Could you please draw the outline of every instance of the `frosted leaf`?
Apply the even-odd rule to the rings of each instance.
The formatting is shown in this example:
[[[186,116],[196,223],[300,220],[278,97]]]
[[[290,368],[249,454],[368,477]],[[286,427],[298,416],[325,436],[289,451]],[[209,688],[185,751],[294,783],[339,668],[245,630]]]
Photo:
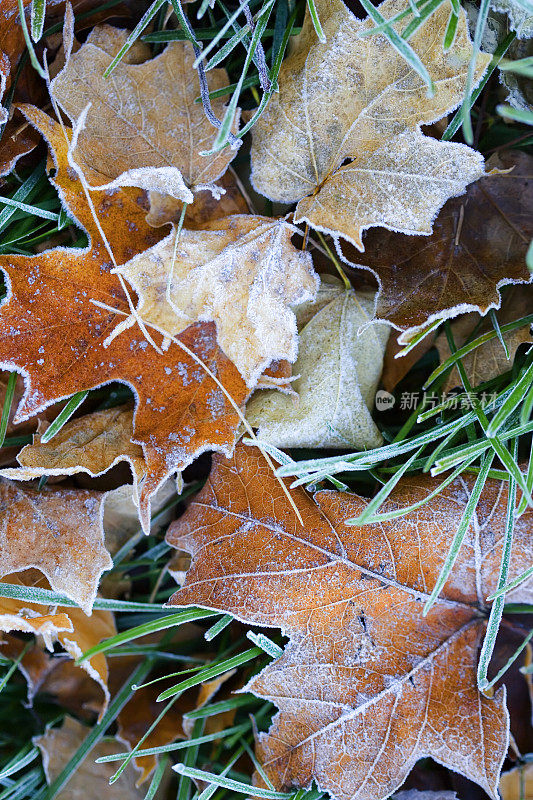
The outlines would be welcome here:
[[[382,438],[371,416],[375,393],[383,365],[383,356],[389,333],[388,325],[374,325],[358,331],[373,316],[374,296],[345,290],[341,282],[334,279],[323,283],[315,304],[307,303],[304,318],[310,315],[310,320],[300,329],[299,356],[293,368],[296,378],[292,383],[292,388],[298,395],[298,400],[277,391],[257,392],[247,406],[247,418],[251,425],[257,428],[260,439],[280,447],[345,448],[365,449],[380,446]]]
[[[263,370],[275,359],[295,360],[297,352],[297,332],[294,314],[290,307],[314,298],[317,282],[310,255],[296,249],[290,242],[294,229],[282,220],[246,215],[236,215],[213,221],[206,229],[195,231],[181,230],[177,246],[175,231],[152,248],[136,256],[117,270],[127,278],[140,297],[138,311],[142,319],[175,336],[196,321],[212,321],[216,323],[218,343],[225,354],[235,365],[249,386],[254,386]],[[167,283],[170,279],[170,303],[165,299]]]
[[[472,50],[464,12],[460,12],[456,38],[448,53],[443,53],[442,42],[449,18],[449,5],[443,2],[408,40],[434,80],[435,92],[429,99],[425,82],[402,58],[383,35],[360,38],[358,34],[375,26],[372,20],[359,21],[340,0],[320,0],[317,8],[327,43],[318,42],[309,14],[294,51],[283,64],[279,79],[279,90],[252,131],[252,181],[255,188],[274,201],[297,202],[294,223],[306,221],[313,227],[346,238],[362,250],[362,230],[378,225],[397,231],[429,234],[432,220],[445,200],[463,192],[466,185],[484,174],[481,155],[463,145],[445,143],[423,136],[419,125],[433,123],[461,104]],[[387,0],[378,9],[386,19],[404,8],[403,0]],[[486,54],[477,56],[474,81],[477,85],[490,59]]]

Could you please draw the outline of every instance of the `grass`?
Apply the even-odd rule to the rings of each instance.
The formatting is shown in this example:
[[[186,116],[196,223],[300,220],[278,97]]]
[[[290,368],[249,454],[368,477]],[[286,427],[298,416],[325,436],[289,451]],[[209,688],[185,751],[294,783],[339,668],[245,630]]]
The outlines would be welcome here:
[[[433,349],[414,366],[396,392],[413,386],[427,390],[425,401],[411,412],[382,415],[379,422],[386,443],[373,451],[324,455],[319,451],[283,453],[264,445],[279,465],[278,475],[294,478],[293,485],[346,487],[372,498],[364,512],[348,524],[363,525],[396,519],[428,502],[459,475],[474,474],[475,485],[438,581],[425,609],[427,614],[454,564],[487,478],[506,480],[509,488],[505,543],[499,578],[479,664],[478,685],[487,692],[493,685],[486,673],[502,615],[532,612],[532,608],[505,603],[505,595],[521,581],[508,582],[507,570],[515,522],[514,499],[519,489],[523,495],[517,511],[524,514],[533,489],[532,431],[533,389],[533,351],[521,348],[505,374],[477,386],[471,386],[462,360],[478,347],[533,320],[533,314],[500,327],[492,315],[494,329],[456,348],[450,323],[438,320],[424,335],[446,332],[452,355],[440,365]],[[248,630],[228,616],[199,609],[174,612],[163,607],[177,586],[165,570],[169,556],[163,529],[146,538],[139,529],[115,555],[112,576],[130,580],[129,599],[97,599],[94,607],[115,612],[119,633],[84,654],[84,658],[103,652],[110,660],[129,653],[144,657],[114,698],[102,720],[87,727],[86,739],[52,784],[47,787],[37,749],[30,744],[31,736],[42,733],[46,725],[59,725],[67,711],[51,698],[38,694],[31,709],[25,705],[26,687],[16,660],[0,660],[0,800],[53,800],[100,739],[114,731],[116,716],[141,682],[162,680],[160,700],[168,708],[185,691],[234,668],[241,685],[282,651],[280,634]],[[301,0],[252,0],[235,9],[217,0],[213,8],[203,1],[182,7],[179,0],[171,2],[180,26],[163,30],[167,3],[157,0],[148,8],[109,70],[110,74],[135,40],[140,38],[158,53],[167,41],[187,39],[193,43],[200,75],[219,65],[227,68],[229,85],[210,94],[204,89],[198,100],[212,117],[210,101],[214,96],[228,96],[228,113],[215,123],[218,130],[213,149],[221,149],[231,142],[229,126],[237,103],[254,112],[238,134],[240,140],[253,126],[276,90],[280,67],[291,38],[300,32],[305,6]],[[250,774],[257,765],[253,752],[254,730],[267,730],[274,707],[249,694],[235,694],[222,700],[216,698],[186,716],[194,723],[192,738],[154,749],[137,745],[137,754],[158,753],[160,763],[145,791],[147,800],[156,796],[168,764],[178,764],[172,789],[179,800],[231,800],[245,795],[272,800],[321,800],[318,790],[286,792],[251,787]],[[43,157],[37,164],[8,176],[0,200],[0,253],[31,254],[48,242],[83,247],[87,238],[66,215],[46,175]],[[500,68],[532,78],[531,58],[513,62],[505,59],[516,34],[509,32],[497,49],[481,85],[466,92],[463,104],[449,123],[442,138],[475,142],[484,153],[517,140],[517,147],[529,148],[533,140],[528,134],[533,116],[499,102],[494,79]],[[368,0],[360,3],[376,24],[367,36],[381,32],[433,89],[423,63],[409,45],[409,37],[445,0],[413,0],[392,20],[385,20]],[[133,397],[125,386],[113,385],[73,396],[47,431],[48,441],[72,415],[90,409],[109,408]],[[383,505],[403,474],[443,475],[439,488],[415,507],[383,511]],[[57,592],[0,584],[0,595],[43,604],[75,605]],[[30,61],[35,62],[34,44],[62,26],[44,29],[43,0],[34,0],[27,37]],[[11,377],[0,420],[0,447],[23,446],[32,437],[5,434],[15,386]],[[452,408],[442,395],[443,385],[454,366],[459,369],[466,409]],[[192,467],[188,490],[170,502],[179,512],[187,495],[200,488],[208,472],[203,464]],[[204,725],[213,715],[234,711],[233,723],[220,733],[205,734]],[[177,644],[163,634],[194,621],[196,638]],[[454,0],[442,48],[448,49],[453,42],[460,5]],[[118,753],[104,760],[117,762],[117,774],[131,761],[132,753]],[[309,10],[319,39],[324,34],[314,1],[309,0]],[[163,636],[157,644],[137,643],[144,635],[157,632]],[[488,3],[484,2],[475,41],[479,44]],[[520,655],[529,642],[530,633],[508,662]],[[484,392],[496,395],[489,406],[482,403]],[[427,398],[430,391],[438,399],[432,408]],[[207,785],[203,790],[194,788],[198,777]],[[119,0],[101,5],[111,9]],[[234,164],[245,162],[239,153]],[[266,202],[262,214],[272,211]],[[520,579],[531,577],[532,567]]]

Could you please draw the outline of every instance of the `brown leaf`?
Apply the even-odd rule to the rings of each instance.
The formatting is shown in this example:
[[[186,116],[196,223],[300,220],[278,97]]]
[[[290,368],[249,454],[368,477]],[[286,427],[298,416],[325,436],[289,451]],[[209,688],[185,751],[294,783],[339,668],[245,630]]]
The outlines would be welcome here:
[[[205,227],[208,223],[231,215],[248,213],[249,209],[246,200],[229,172],[226,172],[216,184],[217,189],[223,189],[224,193],[218,200],[209,189],[200,190],[196,192],[193,203],[187,206],[183,224],[184,228],[191,230],[199,230]],[[150,209],[145,220],[154,227],[160,227],[169,223],[178,224],[180,220],[183,204],[171,196],[155,192],[149,192]]]
[[[120,461],[128,461],[135,479],[141,481],[146,471],[146,467],[141,446],[132,442],[133,430],[133,409],[128,406],[120,406],[90,414],[68,421],[48,443],[42,443],[41,437],[48,427],[47,423],[41,424],[32,444],[25,446],[17,456],[20,468],[1,470],[0,475],[17,480],[29,480],[46,475],[72,475],[83,471],[92,476],[102,475]]]
[[[240,416],[201,364],[206,365],[240,408],[249,394],[235,367],[217,347],[214,324],[198,324],[188,327],[178,338],[194,354],[194,358],[173,343],[162,355],[155,352],[137,326],[128,327],[104,348],[105,339],[131,313],[118,277],[111,274],[112,260],[89,210],[83,189],[67,162],[67,144],[60,127],[42,112],[30,106],[24,112],[49,140],[58,171],[54,181],[69,209],[91,235],[89,249],[56,249],[34,256],[1,256],[0,265],[9,277],[9,295],[0,308],[0,364],[25,373],[26,393],[17,411],[16,422],[39,413],[56,400],[118,379],[133,388],[137,399],[134,420],[134,438],[143,448],[147,472],[140,491],[140,516],[145,530],[149,530],[150,498],[168,475],[188,465],[200,452],[210,449],[232,452]],[[159,235],[145,223],[140,194],[134,190],[91,194],[102,227],[118,265],[157,241]],[[117,311],[94,305],[93,300]]]
[[[297,354],[297,327],[293,307],[313,299],[318,287],[318,279],[313,270],[311,256],[295,248],[290,241],[296,229],[283,220],[251,215],[236,215],[213,221],[202,230],[192,231],[181,229],[176,243],[176,228],[160,242],[122,266],[118,270],[135,289],[140,299],[138,308],[139,316],[166,334],[177,335],[193,323],[199,321],[216,323],[218,343],[225,354],[235,365],[249,387],[254,387],[263,371],[275,360],[285,359],[294,362]],[[169,296],[165,300],[169,280]]]
[[[101,574],[112,566],[112,561],[105,547],[102,523],[103,507],[103,495],[97,492],[74,489],[59,489],[44,487],[40,492],[0,478],[0,507],[3,511],[2,528],[2,538],[0,544],[0,576],[34,567],[40,570],[47,578],[54,591],[64,594],[90,614]]]
[[[530,331],[531,323],[503,335],[509,354],[508,359],[498,336],[465,355],[461,360],[472,386],[488,381],[511,369],[519,345],[533,341]],[[533,287],[512,287],[507,294],[503,306],[496,315],[500,327],[528,314],[533,307]],[[468,341],[476,328],[476,337],[493,330],[492,322],[488,318],[480,325],[480,316],[476,313],[462,316],[452,324],[452,331],[456,347],[460,348]],[[445,333],[439,335],[435,343],[438,351],[441,363],[450,357],[451,353]],[[462,386],[461,378],[455,366],[441,389],[446,393],[454,387]]]
[[[365,255],[353,254],[359,265],[369,268],[378,278],[381,288],[377,304],[376,317],[387,321],[403,333],[398,339],[404,344],[428,323],[439,318],[451,318],[468,311],[477,311],[483,315],[491,308],[499,308],[501,300],[499,289],[506,284],[531,282],[531,276],[525,264],[525,255],[533,234],[533,222],[530,211],[533,204],[533,158],[521,151],[507,151],[489,165],[512,171],[488,175],[468,188],[466,196],[447,203],[434,224],[434,233],[428,238],[404,236],[384,231],[370,231],[365,238]]]
[[[443,54],[442,42],[450,14],[448,4],[441,4],[414,33],[408,42],[424,63],[436,86],[433,96],[428,98],[427,85],[383,35],[359,36],[375,26],[373,19],[358,20],[341,0],[320,0],[316,7],[327,42],[319,43],[309,13],[293,53],[284,61],[279,78],[279,92],[273,96],[264,114],[253,128],[252,183],[257,190],[273,200],[287,203],[298,202],[293,220],[347,239],[362,251],[362,231],[374,225],[413,234],[430,234],[435,215],[447,199],[463,193],[467,184],[483,175],[483,158],[465,145],[439,141],[421,134],[420,125],[435,122],[459,104],[463,99],[469,62],[473,54],[464,14],[461,10],[454,45]],[[387,19],[404,9],[403,0],[384,0],[378,11]],[[474,82],[479,82],[489,60],[489,55],[478,54]],[[403,21],[394,26],[401,33]]]
[[[18,631],[35,634],[43,637],[44,646],[51,651],[55,642],[59,642],[71,659],[77,659],[88,649],[116,633],[113,615],[109,611],[94,610],[89,618],[80,608],[55,606],[51,608],[52,613],[46,613],[47,606],[23,600],[18,600],[0,597],[0,630],[5,632]],[[81,668],[100,688],[103,693],[103,701],[100,714],[104,713],[109,701],[110,693],[108,687],[108,669],[105,656],[100,653],[83,662]],[[34,569],[30,569],[1,578],[0,582],[26,587],[47,589],[51,587],[41,573]],[[33,688],[28,680],[30,693]]]
[[[55,796],[57,800],[124,800],[142,800],[146,794],[135,787],[135,774],[130,770],[125,770],[116,782],[109,786],[109,780],[116,771],[116,766],[113,762],[99,764],[95,763],[96,759],[120,751],[120,743],[117,739],[107,738],[100,741],[92,748],[88,757],[82,760],[65,785]],[[83,724],[70,717],[66,717],[61,728],[47,728],[45,734],[33,738],[34,744],[38,746],[42,755],[44,770],[48,784],[52,783],[58,776],[90,732]]]
[[[130,32],[104,26],[104,32],[97,28],[51,84],[52,95],[74,124],[90,103],[84,127],[79,136],[75,156],[90,184],[112,186],[135,186],[164,193],[188,203],[194,202],[192,191],[213,183],[224,173],[236,152],[229,148],[210,156],[201,156],[199,152],[210,148],[214,134],[213,126],[205,116],[202,105],[194,102],[200,95],[199,78],[192,66],[195,57],[192,45],[187,42],[173,42],[159,55],[150,60],[118,63],[109,79],[103,75]],[[225,69],[209,71],[209,90],[214,91],[229,83]],[[213,100],[213,113],[224,116],[225,99]],[[233,131],[238,129],[239,114],[238,110],[233,124]]]
[[[486,628],[487,598],[497,585],[506,514],[506,484],[489,480],[477,506],[477,525],[469,530],[453,570],[439,599],[425,618],[421,612],[447,555],[473,484],[473,478],[457,480],[416,512],[386,524],[353,527],[343,524],[363,511],[368,502],[354,494],[323,490],[312,497],[300,488],[291,493],[305,522],[303,528],[257,450],[240,445],[231,460],[216,456],[209,482],[167,534],[169,543],[192,553],[192,564],[184,587],[169,602],[174,606],[198,605],[227,612],[247,624],[279,627],[290,640],[282,656],[251,680],[246,689],[275,703],[280,710],[269,732],[259,738],[259,756],[268,777],[279,790],[294,786],[309,787],[312,780],[338,800],[378,800],[398,788],[417,759],[427,755],[478,783],[496,800],[499,775],[508,744],[508,717],[503,689],[490,698],[478,693],[476,673],[478,649]],[[521,573],[533,556],[531,539],[532,511],[528,511],[516,523],[509,579]],[[402,478],[384,508],[388,510],[420,501],[437,482],[424,476]],[[533,580],[509,595],[518,602],[532,602]]]

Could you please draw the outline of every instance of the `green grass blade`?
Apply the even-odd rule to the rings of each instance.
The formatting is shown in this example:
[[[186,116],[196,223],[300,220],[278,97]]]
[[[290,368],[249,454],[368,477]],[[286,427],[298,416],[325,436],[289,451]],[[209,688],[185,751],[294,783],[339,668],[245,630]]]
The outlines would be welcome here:
[[[485,458],[478,476],[466,505],[456,532],[446,558],[430,596],[424,605],[423,614],[425,617],[432,608],[448,578],[457,558],[466,534],[471,524],[480,496],[485,484],[495,454],[491,452]]]
[[[218,43],[233,24],[243,10],[243,5],[248,4],[250,0],[244,0],[244,3],[239,5],[237,9],[230,15],[218,32],[209,43],[206,48],[203,49],[196,58],[193,66],[196,68],[201,60],[205,59],[210,52],[218,45]]]
[[[56,435],[81,405],[87,397],[89,393],[88,391],[83,391],[75,394],[64,407],[55,419],[41,436],[41,443],[47,443]]]
[[[205,669],[193,676],[175,685],[164,691],[157,697],[157,701],[161,702],[181,693],[187,689],[197,685],[244,664],[260,655],[263,655],[263,650],[258,647],[253,647],[237,655],[225,660]]]
[[[233,621],[233,617],[229,614],[223,616],[212,626],[205,632],[204,637],[206,641],[211,641],[229,625]]]
[[[233,50],[242,40],[246,36],[251,32],[251,27],[246,23],[239,31],[232,35],[232,36],[208,62],[205,66],[205,70],[206,72],[214,68],[230,54]]]
[[[6,389],[0,422],[0,448],[4,445],[10,415],[12,406],[18,373],[12,372],[9,376],[7,383]]]
[[[12,663],[6,673],[0,681],[0,693],[2,692],[11,677],[21,662],[24,656],[33,642],[28,641],[16,659]],[[1,779],[4,773],[0,773],[0,777]]]
[[[220,786],[234,792],[245,794],[265,800],[288,800],[293,796],[290,794],[273,791],[253,786],[202,770],[189,767],[183,764],[177,764],[172,768],[181,775],[185,775],[190,778]]]
[[[489,437],[495,436],[511,414],[530,390],[533,380],[533,362],[516,383],[508,397],[490,421],[485,434]]]
[[[40,751],[37,747],[32,747],[31,744],[27,744],[14,758],[10,760],[6,766],[0,771],[0,780],[3,780],[21,770],[34,760],[38,756]],[[19,664],[18,658],[16,664]],[[26,647],[24,653],[28,648]],[[30,645],[31,641],[27,644]]]
[[[442,4],[442,0],[430,0],[428,2],[414,19],[410,21],[400,36],[407,41],[418,29]]]
[[[13,196],[13,201],[23,201],[30,195],[44,176],[44,165],[41,161],[39,165],[17,190]],[[0,212],[0,232],[4,231],[13,216],[17,210],[16,206],[12,206],[4,209]]]
[[[144,800],[153,800],[159,787],[165,771],[169,762],[168,756],[163,756],[159,762],[155,771],[146,795]]]
[[[104,77],[109,77],[112,72],[135,42],[149,23],[166,1],[167,0],[155,0],[144,14],[139,22],[127,38],[125,42],[104,72]]]
[[[478,685],[481,692],[486,692],[490,684],[487,678],[487,672],[492,656],[503,613],[505,600],[503,595],[499,595],[495,600],[491,608],[486,632],[481,650],[477,671]],[[517,483],[512,475],[509,482],[504,539],[497,587],[496,593],[508,583],[508,576],[512,546],[514,527]],[[518,452],[518,440],[514,439],[513,455],[516,460]]]
[[[412,14],[418,17],[420,11],[429,0],[419,0],[414,3],[410,3],[409,7],[398,13],[389,19],[378,25],[370,29],[365,30],[358,33],[358,38],[363,38],[383,32],[387,28],[406,18]],[[416,13],[412,10],[416,7]]]
[[[75,663],[80,664],[88,659],[92,658],[96,654],[105,652],[119,645],[152,633],[181,625],[185,623],[207,618],[217,613],[203,609],[191,608],[126,630],[114,636],[106,639],[86,651]]]
[[[45,80],[47,79],[47,75],[37,58],[30,35],[28,31],[24,9],[22,0],[18,0],[19,19],[31,64],[41,77]]]
[[[496,111],[505,118],[525,124],[529,125],[533,125],[533,111],[522,109],[517,109],[507,105],[501,104],[496,107]]]
[[[485,688],[485,691],[489,691],[503,676],[527,646],[533,636],[533,628],[527,635],[521,644],[511,656],[503,667],[499,671],[492,680],[489,681]]]
[[[469,65],[467,76],[463,102],[461,108],[461,115],[464,139],[469,145],[473,145],[473,133],[470,114],[470,111],[473,104],[471,97],[475,68],[477,57],[481,47],[481,43],[487,19],[490,6],[490,0],[481,0],[472,46],[473,50]]]
[[[326,43],[326,38],[322,28],[314,0],[307,0],[307,5],[315,31],[317,37],[321,43]]]
[[[499,589],[486,599],[490,601],[495,600],[495,599],[504,595],[518,586],[523,582],[533,575],[533,566],[531,566],[513,580],[504,586]]]
[[[451,11],[448,23],[443,42],[443,49],[445,53],[449,52],[453,45],[455,40],[459,18],[458,14],[454,11]]]
[[[43,33],[45,16],[46,0],[32,0],[31,13],[31,35],[34,42],[38,42],[41,38]]]

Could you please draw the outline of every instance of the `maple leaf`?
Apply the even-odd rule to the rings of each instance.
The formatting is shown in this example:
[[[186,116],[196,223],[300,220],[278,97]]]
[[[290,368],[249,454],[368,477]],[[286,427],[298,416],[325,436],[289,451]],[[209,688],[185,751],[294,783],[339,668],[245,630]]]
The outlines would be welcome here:
[[[127,38],[129,31],[104,26],[96,28],[51,84],[51,94],[73,122],[79,119],[90,103],[84,127],[79,136],[75,156],[88,182],[105,186],[135,186],[164,193],[188,203],[193,201],[193,190],[211,184],[223,174],[236,152],[229,148],[208,156],[199,155],[201,150],[209,149],[214,131],[201,105],[194,102],[200,95],[199,79],[193,65],[195,57],[192,45],[187,42],[172,42],[155,59],[139,61],[137,55],[121,61],[113,71],[111,80],[103,75]],[[209,90],[214,91],[228,85],[228,77],[224,69],[210,70]],[[218,99],[213,102],[214,113],[224,113],[224,99]],[[238,128],[239,110],[232,125],[235,132]]]
[[[53,651],[55,642],[59,642],[71,659],[78,659],[82,654],[105,638],[115,635],[116,631],[113,615],[109,611],[93,610],[90,617],[83,610],[75,607],[54,606],[50,608],[30,601],[0,597],[0,631],[7,633],[14,630],[39,636],[48,650]],[[81,667],[85,672],[100,688],[103,694],[103,700],[100,710],[100,717],[105,712],[110,698],[108,683],[108,669],[106,659],[101,652],[82,662]],[[41,572],[34,569],[27,569],[0,579],[0,583],[7,583],[17,586],[42,589],[49,589],[50,585]],[[32,690],[31,675],[28,679],[30,693]]]
[[[360,34],[371,29],[375,23],[369,18],[360,22],[340,0],[324,0],[316,6],[327,42],[319,43],[309,14],[306,19],[295,50],[284,62],[279,77],[280,94],[275,94],[252,132],[252,183],[256,189],[273,200],[297,204],[293,222],[306,222],[313,228],[341,236],[363,251],[362,230],[377,225],[405,233],[429,234],[435,215],[447,198],[464,193],[465,185],[483,175],[483,158],[465,145],[437,141],[420,133],[420,125],[436,121],[462,102],[470,59],[473,53],[467,30],[465,13],[461,9],[455,42],[448,52],[443,54],[442,42],[449,18],[449,5],[443,2],[408,40],[413,49],[419,55],[435,85],[434,95],[428,99],[426,83],[381,34],[360,38]],[[387,19],[404,9],[403,0],[386,0],[379,7],[380,14]],[[491,57],[481,53],[476,60],[475,83],[479,81]]]
[[[374,305],[372,294],[355,293],[352,289],[346,290],[341,281],[324,276],[316,302],[306,304],[302,315],[305,320],[311,313],[311,317],[302,327],[297,308],[296,313],[300,331],[299,354],[293,370],[297,377],[291,385],[298,396],[298,401],[277,391],[257,392],[247,405],[247,420],[256,428],[260,439],[280,447],[355,447],[359,449],[378,447],[383,440],[371,416],[375,394],[382,368],[384,351],[388,336],[387,326],[371,326],[361,333],[358,329],[371,319]]]
[[[295,248],[290,241],[296,229],[282,220],[250,215],[236,215],[213,221],[199,231],[174,230],[164,239],[117,269],[134,288],[139,296],[138,312],[141,318],[166,333],[176,335],[196,321],[215,321],[219,346],[237,368],[249,387],[253,387],[266,367],[274,360],[285,359],[294,362],[297,352],[297,332],[295,316],[290,307],[314,298],[319,280],[313,270],[311,256]],[[168,282],[167,303],[163,300]]]
[[[520,151],[507,151],[488,165],[510,171],[491,174],[469,187],[465,197],[449,201],[436,220],[433,233],[429,238],[407,237],[384,231],[370,231],[365,238],[365,255],[354,254],[358,266],[364,266],[375,274],[380,284],[376,312],[376,319],[386,320],[401,332],[399,343],[406,343],[427,324],[439,318],[452,318],[468,311],[477,311],[482,314],[501,305],[500,288],[506,284],[527,283],[532,279],[525,262],[526,252],[533,234],[533,222],[530,211],[533,204],[533,158]]]
[[[193,355],[186,354],[177,343],[158,355],[138,328],[129,327],[104,347],[107,337],[131,312],[118,277],[110,271],[159,239],[157,232],[146,224],[138,191],[92,192],[92,199],[102,229],[114,254],[114,263],[92,215],[81,184],[68,166],[66,141],[59,125],[38,109],[25,107],[25,114],[49,141],[58,171],[54,182],[70,212],[90,234],[90,244],[87,250],[58,248],[35,256],[3,256],[0,263],[7,276],[8,296],[0,308],[0,362],[8,369],[24,373],[26,391],[17,411],[16,422],[37,414],[53,402],[115,380],[128,384],[135,392],[134,439],[143,449],[147,472],[140,488],[140,517],[145,531],[150,529],[150,497],[171,473],[181,470],[200,453],[210,448],[231,453],[240,419],[237,409],[245,403],[249,393],[237,370],[218,347],[213,323],[190,325],[178,338]],[[223,385],[235,404],[230,403],[218,384]],[[219,384],[207,373],[203,363],[218,380]]]
[[[118,738],[107,737],[99,742],[91,750],[91,756],[82,760],[70,777],[66,786],[55,794],[56,800],[71,800],[80,796],[87,800],[127,800],[143,800],[145,792],[136,788],[134,772],[126,770],[114,784],[108,784],[116,769],[114,763],[96,763],[97,758],[113,754],[121,747]],[[47,727],[44,734],[33,738],[33,743],[40,749],[47,782],[51,784],[58,776],[86,739],[88,730],[83,724],[67,715],[60,728]]]
[[[112,566],[112,561],[104,545],[104,535],[102,523],[103,511],[103,495],[98,492],[76,489],[59,489],[44,487],[40,492],[0,478],[0,506],[3,510],[2,535],[0,542],[0,576],[34,567],[38,569],[46,576],[54,590],[64,594],[90,614],[101,574]]]
[[[339,800],[376,800],[387,796],[401,784],[417,759],[428,756],[475,781],[496,800],[498,778],[508,744],[508,717],[502,688],[489,698],[479,693],[476,677],[478,647],[486,629],[487,597],[497,586],[506,515],[506,484],[489,479],[478,504],[476,525],[469,530],[453,570],[437,602],[424,618],[422,609],[438,577],[467,502],[474,478],[459,479],[414,513],[381,525],[346,526],[344,521],[358,516],[368,502],[354,494],[322,490],[311,497],[301,488],[291,493],[304,521],[303,529],[257,449],[240,446],[229,461],[217,456],[208,483],[166,535],[170,545],[190,551],[192,560],[185,585],[170,599],[170,606],[196,605],[223,611],[248,624],[278,627],[290,640],[282,655],[251,680],[245,690],[273,701],[280,710],[269,731],[258,739],[259,757],[267,776],[276,788],[307,787],[313,782]],[[532,511],[517,519],[509,579],[521,573],[533,556],[531,538]],[[423,500],[438,482],[424,476],[402,478],[386,505],[388,510]],[[508,595],[518,602],[531,602],[533,580]]]

